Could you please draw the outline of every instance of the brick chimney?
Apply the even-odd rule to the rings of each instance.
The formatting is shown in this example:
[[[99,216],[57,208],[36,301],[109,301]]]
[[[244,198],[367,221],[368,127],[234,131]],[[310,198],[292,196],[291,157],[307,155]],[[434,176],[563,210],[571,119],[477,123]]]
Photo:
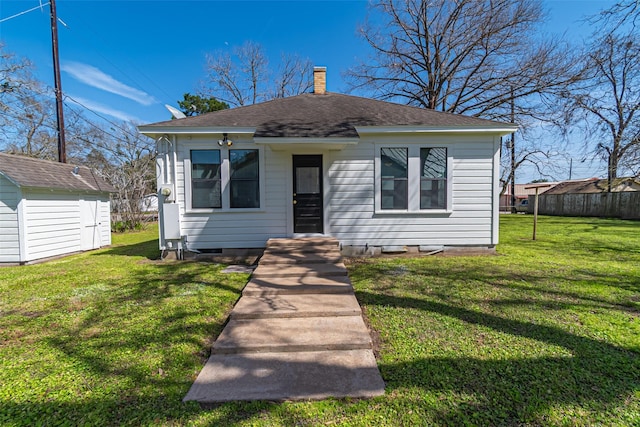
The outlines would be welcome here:
[[[314,94],[322,95],[326,93],[326,67],[315,66],[313,70],[314,80]]]

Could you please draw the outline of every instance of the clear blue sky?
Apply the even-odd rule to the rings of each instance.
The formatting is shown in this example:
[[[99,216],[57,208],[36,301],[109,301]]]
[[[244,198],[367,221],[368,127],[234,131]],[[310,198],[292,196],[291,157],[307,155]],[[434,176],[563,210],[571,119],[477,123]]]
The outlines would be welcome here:
[[[368,54],[367,45],[357,36],[357,28],[364,22],[367,12],[367,1],[174,1],[152,0],[120,1],[56,0],[58,16],[66,24],[58,23],[63,92],[107,118],[128,119],[143,123],[165,120],[170,117],[163,104],[175,105],[185,92],[195,93],[204,75],[205,54],[233,48],[248,40],[262,44],[269,57],[276,61],[282,52],[295,53],[328,68],[328,91],[344,92],[348,89],[340,74]],[[8,51],[31,60],[36,67],[36,76],[53,87],[49,5],[0,23],[0,40]],[[549,32],[566,33],[571,38],[587,38],[590,31],[579,21],[585,16],[612,5],[612,1],[547,0],[546,5],[550,14]],[[0,0],[0,21],[47,2],[46,0]]]

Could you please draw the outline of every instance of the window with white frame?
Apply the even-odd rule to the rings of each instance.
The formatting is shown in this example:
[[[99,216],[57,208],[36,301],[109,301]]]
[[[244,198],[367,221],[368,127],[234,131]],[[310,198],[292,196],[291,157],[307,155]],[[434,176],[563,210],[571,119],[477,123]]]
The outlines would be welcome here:
[[[187,206],[191,209],[259,209],[261,205],[261,157],[259,149],[231,149],[227,150],[213,149],[192,149],[189,156],[190,166],[185,169],[190,173],[186,177],[186,182],[190,189],[187,188]]]
[[[447,193],[447,149],[444,147],[434,147],[432,148],[420,148],[420,209],[446,209]]]
[[[191,204],[192,208],[221,208],[221,156],[220,150],[191,150]]]
[[[259,178],[259,161],[258,150],[229,150],[230,170],[230,177],[229,181],[230,191],[230,208],[259,208],[260,201]]]
[[[428,146],[410,145],[408,146],[378,146],[376,156],[376,168],[378,172],[376,178],[376,211],[393,213],[412,212],[447,212],[451,210],[451,161],[446,147],[438,146]]]
[[[403,147],[397,148],[381,148],[380,152],[381,182],[381,209],[408,209],[408,149]]]

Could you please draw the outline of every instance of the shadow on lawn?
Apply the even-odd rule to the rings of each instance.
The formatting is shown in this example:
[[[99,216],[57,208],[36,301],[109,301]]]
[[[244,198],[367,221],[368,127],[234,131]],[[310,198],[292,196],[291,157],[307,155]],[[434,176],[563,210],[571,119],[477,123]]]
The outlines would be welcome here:
[[[139,242],[134,244],[116,245],[103,250],[97,251],[91,255],[98,256],[114,256],[143,256],[150,260],[159,260],[161,252],[158,248],[158,239],[152,239],[147,241]]]
[[[30,427],[34,425],[85,425],[89,426],[158,425],[184,426],[193,425],[193,420],[203,416],[203,409],[194,402],[186,404],[181,401],[183,392],[190,382],[172,383],[164,381],[158,383],[156,390],[143,396],[130,396],[123,394],[107,398],[85,400],[72,402],[66,401],[30,402],[26,403],[4,402],[0,412],[0,422],[3,415],[7,415],[6,425]],[[217,407],[215,413],[206,414],[207,423],[198,423],[199,425],[222,426],[229,426],[268,411],[280,404],[272,402],[234,402]],[[296,419],[295,414],[285,412],[284,415],[292,420],[292,426]]]
[[[438,414],[438,422],[449,425],[461,425],[472,420],[481,425],[516,425],[529,422],[536,424],[544,420],[544,414],[556,405],[581,406],[586,411],[602,416],[601,422],[607,422],[606,413],[624,405],[625,399],[637,392],[640,381],[640,358],[638,354],[600,341],[575,335],[558,328],[503,318],[442,303],[409,297],[382,295],[366,291],[357,291],[356,296],[362,305],[416,309],[452,317],[470,324],[483,326],[504,333],[540,341],[567,349],[572,353],[572,357],[535,357],[524,359],[482,360],[468,357],[452,358],[417,358],[407,363],[380,363],[380,369],[389,391],[403,387],[420,387],[428,390],[460,392],[479,396],[479,402],[451,405],[449,411]]]
[[[182,399],[208,355],[211,340],[219,335],[226,321],[226,315],[237,299],[246,280],[241,276],[220,281],[210,270],[222,268],[210,264],[172,263],[151,265],[132,271],[122,281],[100,277],[101,285],[94,293],[61,300],[54,310],[43,315],[52,315],[54,320],[19,317],[5,325],[28,331],[27,321],[52,323],[43,336],[37,336],[38,351],[53,350],[61,361],[45,371],[30,374],[45,377],[58,374],[69,376],[69,382],[56,382],[56,387],[42,391],[44,397],[29,402],[0,399],[0,424],[10,421],[16,425],[135,425],[172,424],[181,420],[188,424],[187,418],[202,413],[197,404],[183,404]],[[149,242],[110,250],[120,255],[138,247],[146,248]],[[207,292],[207,304],[203,304],[196,298],[201,288],[216,288],[215,292]],[[23,335],[24,340],[36,339]],[[182,298],[191,298],[186,304]],[[68,364],[74,368],[62,368]]]
[[[394,276],[401,276],[403,290],[422,293],[426,292],[443,300],[451,299],[449,283],[470,283],[515,293],[525,298],[531,291],[548,299],[544,301],[546,306],[561,308],[580,305],[596,308],[615,308],[637,315],[640,311],[635,293],[640,292],[640,278],[632,271],[599,272],[596,266],[581,264],[577,267],[562,271],[534,266],[485,263],[460,259],[459,265],[442,265],[424,258],[408,259],[401,265],[393,264],[389,265],[357,260],[349,266],[349,275],[354,283],[363,280],[375,280],[376,290],[383,291],[398,287],[400,281],[388,279]],[[595,293],[589,294],[590,285],[598,288],[604,285],[629,292],[620,295]],[[540,302],[536,299],[529,302],[536,303]],[[571,288],[580,290],[572,291]]]

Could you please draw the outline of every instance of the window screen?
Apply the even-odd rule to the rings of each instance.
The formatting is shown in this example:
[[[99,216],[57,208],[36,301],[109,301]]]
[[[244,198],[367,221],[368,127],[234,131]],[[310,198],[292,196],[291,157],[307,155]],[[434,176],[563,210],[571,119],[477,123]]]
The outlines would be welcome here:
[[[421,175],[420,182],[420,209],[446,209],[447,189],[447,149],[443,147],[438,147],[434,148],[420,148],[420,155]]]
[[[381,166],[381,209],[408,209],[408,148],[381,148],[380,158]]]
[[[191,150],[191,157],[192,203],[192,208],[221,208],[221,189],[220,150]]]
[[[260,208],[259,180],[259,159],[258,150],[229,150],[230,168],[230,208]]]

